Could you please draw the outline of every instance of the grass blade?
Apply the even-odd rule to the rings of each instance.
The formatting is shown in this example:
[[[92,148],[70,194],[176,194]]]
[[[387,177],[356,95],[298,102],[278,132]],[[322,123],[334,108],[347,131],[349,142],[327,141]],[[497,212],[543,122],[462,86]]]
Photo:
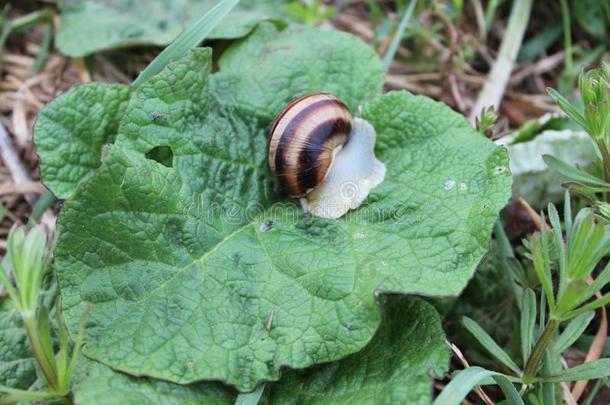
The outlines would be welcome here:
[[[384,72],[388,73],[388,70],[394,58],[397,51],[399,45],[403,38],[406,29],[413,13],[417,0],[411,0],[411,2],[405,11],[400,22],[396,32],[383,58],[383,64]]]
[[[519,368],[505,351],[473,320],[467,317],[463,317],[463,323],[466,328],[479,342],[489,353],[507,367],[519,375],[521,372]]]
[[[140,74],[133,83],[131,87],[137,87],[153,76],[161,71],[170,61],[179,59],[183,56],[190,50],[198,45],[220,22],[239,2],[239,0],[222,0],[214,7],[195,22],[191,27],[181,34],[156,57]]]
[[[505,375],[478,367],[470,367],[455,374],[451,381],[443,390],[432,405],[460,405],[462,401],[471,390],[476,385],[488,377],[492,377],[502,390],[510,404],[519,405],[523,405],[524,403],[513,385]]]
[[[542,377],[538,380],[545,382],[566,382],[587,380],[591,380],[610,376],[610,359],[602,359],[595,361],[582,364],[572,368],[560,371],[551,376]]]

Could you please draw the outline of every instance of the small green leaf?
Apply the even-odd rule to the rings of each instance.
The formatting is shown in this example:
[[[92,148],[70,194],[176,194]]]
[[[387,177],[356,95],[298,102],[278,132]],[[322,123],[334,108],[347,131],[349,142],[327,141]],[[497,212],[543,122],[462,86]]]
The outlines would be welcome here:
[[[502,374],[475,366],[460,371],[454,375],[450,382],[443,390],[432,405],[460,405],[462,401],[474,387],[488,377],[492,377],[502,390],[511,405],[525,405],[516,389],[507,377]]]
[[[566,240],[570,240],[571,236],[572,228],[573,224],[572,209],[571,196],[569,190],[566,190],[564,194],[564,220],[566,236]]]
[[[552,88],[547,88],[547,93],[560,107],[566,114],[585,130],[588,130],[587,124],[584,117],[582,113],[577,110],[566,98],[562,96],[559,92]]]
[[[521,372],[519,368],[505,351],[473,320],[467,317],[463,317],[463,324],[467,329],[489,353],[514,372],[519,375]]]
[[[554,354],[554,356],[559,356],[577,340],[582,334],[593,318],[594,316],[594,312],[587,312],[571,320],[563,331],[553,344],[551,350]]]
[[[554,405],[557,403],[556,398],[556,385],[552,383],[540,383],[540,391],[542,395],[542,400],[540,405]],[[542,367],[542,371],[547,374],[551,374],[551,370],[556,369],[555,365],[558,363],[557,358],[553,359],[548,349],[544,355]]]
[[[546,298],[549,304],[549,308],[552,312],[555,307],[555,302],[551,274],[547,256],[543,251],[543,246],[541,233],[535,233],[530,239],[530,248],[535,272],[538,279],[543,287]],[[544,312],[540,311],[541,317]],[[542,232],[546,232],[544,229]]]
[[[56,316],[56,325],[57,337],[59,341],[59,349],[56,355],[57,368],[58,386],[69,391],[71,383],[71,377],[72,377],[68,371],[68,366],[70,358],[70,353],[69,351],[70,345],[68,333],[61,311],[57,311]],[[56,304],[56,309],[61,307],[58,296]]]
[[[559,279],[557,296],[559,300],[565,290],[568,280],[567,262],[568,260],[567,253],[562,231],[561,224],[557,210],[553,204],[548,204],[548,212],[552,227],[552,231],[554,236],[554,246],[557,250],[558,264],[558,275]]]
[[[608,263],[595,279],[593,283],[588,286],[586,292],[582,294],[578,302],[578,306],[584,302],[590,298],[603,288],[606,284],[610,283],[610,263]]]
[[[548,382],[567,382],[576,381],[591,380],[610,376],[610,359],[602,359],[582,364],[578,366],[560,371],[551,376],[547,376],[539,378],[539,381]]]
[[[573,190],[574,193],[580,195],[589,195],[591,196],[595,194],[602,193],[610,192],[610,188],[589,186],[584,184],[573,181],[562,181],[562,186],[569,190]]]
[[[566,314],[564,318],[568,319],[599,308],[609,303],[610,303],[610,293],[607,293],[600,298],[595,300],[590,303],[576,309]]]
[[[610,227],[596,220],[592,210],[588,209],[582,209],[576,216],[572,229],[571,237],[568,242],[569,249],[568,272],[568,276],[573,280],[583,280],[590,275],[593,270],[603,257],[610,253]]]
[[[45,306],[41,306],[38,311],[36,324],[37,328],[36,332],[37,334],[37,340],[41,343],[42,354],[46,358],[39,360],[48,364],[49,368],[55,371],[57,370],[57,366],[54,349],[51,324],[50,325],[49,311]],[[57,384],[57,381],[47,382],[48,384]]]
[[[548,166],[557,171],[564,176],[570,179],[590,185],[606,188],[610,188],[610,184],[588,173],[578,169],[550,155],[543,155],[543,159]]]
[[[524,290],[521,308],[521,322],[520,326],[522,355],[524,364],[529,357],[533,343],[534,335],[534,330],[536,323],[537,308],[536,303],[536,297],[534,291],[528,288]]]
[[[58,396],[56,394],[48,392],[39,392],[27,390],[15,389],[8,387],[0,385],[0,393],[5,393],[0,398],[0,405],[18,404],[31,401],[36,402],[41,400],[48,399],[56,398]]]

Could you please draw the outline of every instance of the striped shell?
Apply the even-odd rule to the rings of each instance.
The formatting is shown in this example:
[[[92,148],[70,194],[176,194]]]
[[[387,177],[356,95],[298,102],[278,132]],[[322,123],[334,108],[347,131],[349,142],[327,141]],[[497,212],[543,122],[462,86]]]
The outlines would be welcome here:
[[[333,161],[335,155],[347,141],[351,130],[352,117],[346,105],[338,98],[330,94],[316,93],[301,97],[288,104],[277,117],[272,126],[268,141],[268,155],[270,167],[282,187],[295,197],[302,197],[312,190],[324,180]]]

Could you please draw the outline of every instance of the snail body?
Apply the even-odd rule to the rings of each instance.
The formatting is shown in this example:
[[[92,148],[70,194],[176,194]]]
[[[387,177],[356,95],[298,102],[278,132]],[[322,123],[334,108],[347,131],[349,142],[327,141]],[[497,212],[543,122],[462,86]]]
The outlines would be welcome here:
[[[293,101],[284,108],[273,123],[268,142],[268,155],[270,168],[281,187],[288,191],[291,196],[299,198],[305,211],[324,218],[339,218],[349,210],[357,208],[364,200],[371,189],[383,181],[385,174],[385,166],[374,156],[375,130],[367,121],[359,118],[353,119],[347,106],[338,98],[329,94],[317,93],[304,96]]]

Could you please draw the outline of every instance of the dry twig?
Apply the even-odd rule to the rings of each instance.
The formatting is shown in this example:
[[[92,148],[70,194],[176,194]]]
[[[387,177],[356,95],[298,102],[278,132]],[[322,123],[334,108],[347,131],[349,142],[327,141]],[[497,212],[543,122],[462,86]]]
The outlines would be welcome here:
[[[497,59],[494,63],[486,83],[480,93],[478,98],[469,115],[469,120],[473,124],[483,108],[488,106],[492,106],[499,111],[499,106],[510,77],[516,57],[521,45],[529,17],[532,5],[532,0],[515,0],[509,21],[507,31],[502,42]]]
[[[463,354],[459,348],[454,344],[447,341],[446,342],[449,346],[453,352],[458,358],[462,364],[464,368],[469,368],[470,366],[468,362]],[[493,401],[489,397],[484,391],[481,386],[477,384],[475,387],[475,391],[480,398],[484,402],[488,405],[494,405]]]

